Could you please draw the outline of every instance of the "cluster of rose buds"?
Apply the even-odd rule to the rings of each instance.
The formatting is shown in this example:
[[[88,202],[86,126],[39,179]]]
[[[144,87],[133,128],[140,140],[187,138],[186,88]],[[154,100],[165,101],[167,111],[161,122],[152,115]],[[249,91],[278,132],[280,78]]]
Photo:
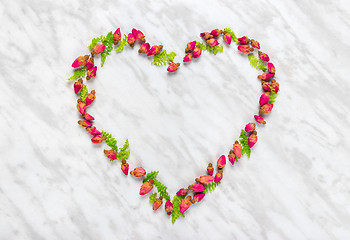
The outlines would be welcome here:
[[[256,124],[254,123],[249,123],[245,126],[245,130],[248,135],[248,142],[249,148],[252,148],[255,144],[257,141],[257,133],[255,129]]]
[[[193,59],[191,58],[199,58],[202,52],[200,47],[198,46],[196,41],[194,41],[187,43],[187,45],[185,51],[186,54],[184,58],[183,57],[183,62],[189,62]]]

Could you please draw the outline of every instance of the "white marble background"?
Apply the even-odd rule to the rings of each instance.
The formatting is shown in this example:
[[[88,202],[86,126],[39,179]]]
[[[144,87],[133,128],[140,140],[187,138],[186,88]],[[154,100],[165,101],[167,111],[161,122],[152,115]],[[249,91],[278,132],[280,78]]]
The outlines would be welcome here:
[[[350,224],[349,101],[350,8],[347,1],[254,1],[250,0],[242,1],[67,1],[16,0],[0,2],[0,41],[1,45],[0,118],[0,239],[203,239],[318,239],[350,239]],[[133,26],[142,30],[151,44],[164,44],[165,49],[179,53],[176,59],[180,62],[186,43],[191,40],[200,40],[198,33],[216,28],[231,27],[239,36],[246,35],[260,41],[263,50],[269,54],[277,69],[276,77],[280,84],[281,92],[266,126],[258,128],[259,140],[249,160],[244,158],[235,167],[227,166],[222,184],[173,225],[164,211],[153,212],[147,197],[138,196],[140,182],[121,174],[119,163],[112,164],[104,157],[103,146],[92,146],[86,132],[76,123],[79,118],[71,83],[65,81],[72,73],[70,66],[75,57],[88,53],[87,46],[92,38],[116,29],[118,26],[126,34]],[[256,76],[258,72],[235,50],[225,47],[225,51],[215,56],[206,53],[196,62],[183,67],[174,75],[168,75],[164,67],[152,66],[147,58],[139,57],[136,51],[127,50],[121,54],[112,53],[89,87],[96,90],[97,98],[90,112],[97,118],[95,123],[98,128],[112,133],[121,142],[129,137],[132,153],[129,161],[132,167],[143,165],[148,171],[160,170],[159,178],[168,186],[171,196],[181,187],[191,184],[194,178],[203,174],[207,164],[227,152],[243,127],[257,111],[257,104],[261,91]]]

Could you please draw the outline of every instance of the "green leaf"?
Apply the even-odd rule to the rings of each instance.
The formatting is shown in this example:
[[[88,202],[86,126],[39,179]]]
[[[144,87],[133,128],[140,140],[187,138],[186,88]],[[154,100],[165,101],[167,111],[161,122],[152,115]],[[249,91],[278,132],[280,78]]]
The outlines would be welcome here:
[[[202,192],[206,194],[216,189],[216,187],[222,182],[214,182],[210,183],[206,185],[205,186],[206,189]]]
[[[256,58],[253,54],[249,54],[248,56],[249,62],[250,60],[251,65],[257,69],[264,71],[268,70],[267,69],[265,65],[265,61],[261,60],[260,58]]]
[[[90,51],[92,51],[93,47],[98,44],[98,43],[104,39],[104,37],[102,34],[100,37],[94,38],[93,37],[92,42],[89,46]]]
[[[273,87],[270,85],[268,85],[271,91],[270,94],[270,98],[268,103],[270,104],[274,104],[276,99],[278,95],[279,94],[276,94],[274,87]]]
[[[114,45],[113,34],[111,30],[103,39],[101,43],[105,45],[105,49],[104,50],[101,54],[101,67],[103,67],[105,61],[107,56],[111,54],[110,53],[112,50]]]
[[[102,130],[101,135],[107,138],[106,140],[106,144],[110,147],[116,152],[118,152],[117,141],[116,139],[112,137],[112,135],[106,132],[103,131]],[[118,155],[117,156],[118,158]]]
[[[238,43],[238,39],[233,31],[229,28],[224,28],[224,32],[225,30],[226,32],[231,34],[232,40],[236,43]]]
[[[181,202],[185,197],[185,195],[181,196],[179,195],[175,195],[173,198],[173,202],[172,200],[173,206],[173,210],[171,214],[172,218],[172,223],[174,224],[177,219],[180,215],[184,217],[184,214],[180,212],[180,206]]]
[[[153,204],[156,200],[157,194],[155,191],[154,193],[152,193],[149,197],[149,202]]]
[[[223,46],[220,46],[218,45],[214,47],[211,47],[205,44],[198,42],[197,41],[196,46],[198,46],[201,50],[206,51],[207,51],[214,54],[215,55],[219,52],[223,52]]]
[[[251,150],[248,144],[248,137],[245,131],[245,130],[242,129],[241,132],[239,139],[240,139],[240,143],[242,146],[242,155],[245,154],[250,158]]]
[[[85,66],[82,68],[74,71],[73,77],[72,75],[71,77],[67,79],[68,81],[77,79],[78,78],[85,76],[86,72],[86,66]]]
[[[127,38],[127,37],[124,33],[124,38],[122,39],[121,40],[117,48],[116,49],[117,52],[120,52],[124,50],[124,47],[128,45]]]
[[[165,199],[170,201],[170,197],[167,191],[167,187],[162,183],[158,180],[157,179],[153,179],[154,181],[153,185],[154,184],[156,186],[157,190],[161,196]]]
[[[144,179],[143,178],[143,183],[144,183],[152,179],[155,179],[157,176],[159,172],[160,171],[153,171],[149,173],[148,173]]]
[[[83,83],[82,88],[80,92],[80,98],[84,103],[86,100],[86,98],[88,94],[88,90],[86,86],[86,84],[85,86]]]
[[[165,65],[174,61],[172,60],[175,58],[176,54],[175,52],[170,52],[169,54],[165,51],[167,50],[164,50],[160,52],[159,53],[154,55],[154,59],[152,63],[153,64],[158,66],[161,65]]]

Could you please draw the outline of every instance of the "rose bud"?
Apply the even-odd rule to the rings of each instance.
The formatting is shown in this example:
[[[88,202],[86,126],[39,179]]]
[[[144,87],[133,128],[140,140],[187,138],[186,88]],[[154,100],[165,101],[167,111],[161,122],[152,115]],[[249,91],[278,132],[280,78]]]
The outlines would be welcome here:
[[[254,131],[252,133],[248,138],[248,144],[251,149],[255,144],[257,141],[257,133],[258,132]]]
[[[269,102],[270,98],[270,93],[268,92],[264,93],[263,93],[260,98],[259,103],[261,105],[263,105]]]
[[[270,113],[273,107],[273,104],[266,104],[262,106],[261,105],[259,113],[260,115],[269,113],[269,111]]]
[[[89,70],[93,68],[94,66],[94,59],[92,58],[88,60],[86,64],[86,70]]]
[[[273,64],[269,62],[268,65],[268,72],[272,73],[270,74],[275,74],[276,70]]]
[[[121,39],[121,35],[120,28],[118,28],[114,33],[113,35],[114,45],[118,44]]]
[[[189,186],[189,190],[192,190],[194,192],[201,192],[205,190],[206,189],[205,186],[204,186],[201,184],[193,184]]]
[[[204,39],[207,40],[213,37],[213,35],[212,35],[208,32],[204,32],[199,35]]]
[[[148,193],[152,190],[153,186],[153,179],[150,180],[142,184],[142,186],[141,186],[139,194],[142,195],[144,195]]]
[[[74,88],[75,94],[78,94],[82,88],[83,84],[83,82],[81,78],[76,82],[74,84]]]
[[[200,194],[195,194],[193,197],[193,198],[195,202],[199,202],[204,198],[205,194],[203,193],[198,193]]]
[[[89,56],[90,55],[86,55],[84,56],[80,56],[76,59],[74,61],[72,64],[73,69],[74,68],[77,68],[82,67],[86,65],[86,61],[88,60]]]
[[[136,40],[135,36],[131,33],[129,33],[128,36],[127,41],[131,48],[132,47],[133,49]]]
[[[233,146],[233,151],[236,157],[239,159],[241,158],[242,148],[241,144],[237,141],[235,141],[235,144]]]
[[[96,66],[94,67],[90,68],[92,69],[87,70],[87,75],[86,79],[89,80],[95,77],[96,75],[97,67]]]
[[[161,45],[155,45],[151,47],[147,54],[147,56],[155,55],[159,53],[163,48],[163,46]]]
[[[143,45],[142,43],[138,52],[140,53],[144,53],[147,54],[150,49],[150,44],[148,43],[143,43]]]
[[[126,175],[128,175],[129,165],[124,158],[122,161],[121,168],[122,172]]]
[[[238,41],[242,44],[248,44],[250,41],[250,39],[245,36],[244,36],[240,38],[238,38]]]
[[[85,120],[89,120],[90,121],[95,120],[94,117],[87,113],[86,112],[83,116],[83,117]]]
[[[96,44],[93,48],[91,52],[93,54],[99,54],[103,52],[105,48],[105,45],[103,44]]]
[[[269,56],[267,54],[260,51],[258,51],[259,57],[261,60],[268,62],[269,60]]]
[[[188,43],[186,48],[185,51],[186,53],[191,52],[192,52],[196,44],[196,41],[193,41]]]
[[[110,159],[116,159],[117,157],[117,153],[113,150],[104,150],[104,152],[107,158]]]
[[[143,43],[145,42],[145,36],[140,30],[136,30],[134,27],[132,30],[132,33],[137,40]]]
[[[214,169],[211,162],[210,164],[209,162],[207,169],[208,174],[212,176],[213,174]]]
[[[105,137],[101,135],[96,135],[91,139],[92,143],[100,143],[104,140],[106,140],[106,137]]]
[[[95,128],[97,127],[92,126],[94,127],[87,127],[86,130],[92,135],[99,135],[102,133]]]
[[[279,83],[275,81],[277,80],[273,79],[271,81],[271,85],[274,89],[276,94],[277,92],[278,94],[279,88]]]
[[[83,127],[86,127],[84,128],[92,126],[92,123],[86,120],[79,120],[78,123],[80,125]]]
[[[137,167],[132,171],[131,170],[130,174],[136,177],[141,177],[145,175],[146,173],[146,171],[141,167]]]
[[[87,106],[91,104],[95,99],[96,98],[95,94],[95,90],[93,90],[87,95],[86,100],[86,104]]]
[[[194,58],[198,58],[201,54],[201,50],[200,47],[196,47],[194,48],[192,53]]]
[[[262,87],[264,91],[270,92],[271,90],[270,86],[272,86],[267,82],[262,81]]]
[[[158,210],[158,209],[162,204],[163,203],[162,199],[163,199],[161,195],[160,197],[156,199],[153,203],[153,209],[154,211]]]
[[[79,112],[83,115],[85,114],[86,109],[86,105],[79,97],[78,101],[77,108]]]
[[[220,182],[222,180],[223,176],[223,171],[220,169],[216,174],[214,180],[215,183]]]
[[[184,58],[183,57],[183,62],[190,62],[192,59],[192,54],[186,54]]]
[[[206,176],[201,176],[200,178],[196,178],[195,181],[202,184],[207,184],[213,181],[214,179],[214,177],[209,175],[204,175]]]
[[[218,45],[219,45],[219,43],[216,39],[212,38],[207,40],[206,39],[206,43],[211,47],[214,47]]]
[[[182,196],[187,194],[188,193],[188,189],[182,188],[175,194],[181,196]]]
[[[165,204],[165,210],[169,216],[170,214],[171,216],[171,212],[173,211],[173,203],[171,201],[167,200]]]
[[[224,31],[217,29],[213,29],[215,30],[212,30],[210,34],[214,36],[212,37],[217,37]]]
[[[180,206],[180,211],[182,214],[190,207],[192,203],[191,202],[191,196],[189,196],[187,197],[181,201]]]
[[[248,45],[239,45],[238,48],[238,50],[242,52],[243,53],[251,53],[249,52],[253,51],[255,50]]]
[[[223,39],[229,46],[231,44],[232,38],[231,34],[227,33],[223,35]]]
[[[224,168],[226,164],[226,159],[225,155],[224,155],[220,156],[220,157],[217,162],[218,169],[219,168]]]
[[[255,130],[255,125],[256,127],[255,123],[249,123],[245,126],[245,130],[248,134],[249,133]]]
[[[258,115],[254,115],[254,117],[257,122],[257,123],[262,124],[266,124],[266,122],[263,117],[262,117]]]
[[[172,62],[173,63],[170,63],[167,69],[167,71],[172,72],[176,71],[180,65],[180,63],[176,63]]]
[[[252,38],[251,43],[252,47],[259,49],[260,49],[260,45],[258,41],[256,41],[253,39]]]
[[[260,75],[258,75],[258,79],[265,80],[267,80],[273,77],[275,75],[267,72],[265,72]]]
[[[234,164],[236,157],[233,151],[231,149],[228,156],[228,158],[232,165]]]

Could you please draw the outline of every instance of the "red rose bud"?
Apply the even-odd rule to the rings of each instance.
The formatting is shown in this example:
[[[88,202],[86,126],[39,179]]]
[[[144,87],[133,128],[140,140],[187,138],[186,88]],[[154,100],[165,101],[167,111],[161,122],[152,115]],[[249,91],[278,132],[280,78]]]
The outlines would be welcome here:
[[[99,54],[103,52],[105,48],[105,45],[103,44],[96,44],[93,48],[91,53],[94,54]]]
[[[220,182],[222,180],[223,176],[223,171],[220,169],[216,174],[214,180],[215,183]]]
[[[212,38],[207,40],[206,39],[206,43],[211,47],[214,47],[218,45],[219,45],[219,43],[216,39]]]
[[[234,164],[236,157],[233,151],[231,149],[228,156],[228,158],[232,165]]]
[[[87,61],[86,65],[86,69],[89,70],[93,68],[94,66],[94,60],[95,59],[91,58]]]
[[[163,201],[162,200],[162,195],[161,197],[156,199],[153,203],[153,209],[154,211],[158,210],[158,208],[162,205]]]
[[[148,43],[143,43],[143,45],[142,43],[138,52],[140,53],[144,53],[147,54],[150,49],[150,44]]]
[[[190,207],[192,203],[191,202],[191,196],[189,196],[187,197],[181,201],[180,206],[180,212],[183,213]]]
[[[129,164],[127,163],[125,159],[123,159],[122,162],[121,168],[122,172],[126,175],[128,175],[129,168]]]
[[[83,115],[85,114],[86,109],[86,105],[85,103],[80,100],[82,99],[78,99],[78,101],[77,108],[79,112]]]
[[[219,168],[224,168],[226,164],[226,159],[225,155],[224,155],[220,156],[220,157],[217,162],[218,169]]]
[[[256,127],[255,123],[249,123],[245,126],[245,130],[248,134],[249,133],[255,130],[255,125]]]
[[[266,104],[262,106],[261,105],[259,113],[260,115],[270,113],[273,107],[273,104]]]
[[[118,44],[121,39],[121,35],[120,28],[118,28],[114,33],[113,35],[114,45]]]
[[[97,67],[96,66],[94,67],[90,68],[92,69],[87,70],[87,75],[86,79],[89,80],[92,78],[94,78],[96,75]]]
[[[131,33],[129,33],[128,36],[127,40],[128,44],[132,47],[134,47],[134,44],[136,40],[135,36]]]
[[[213,29],[215,30],[212,30],[210,34],[214,36],[212,37],[217,37],[224,31],[217,29]]]
[[[194,51],[193,50],[196,44],[196,41],[191,41],[193,42],[189,42],[187,45],[187,48],[185,50],[186,54],[188,52]]]
[[[107,138],[105,137],[104,137],[101,135],[96,135],[91,139],[92,143],[100,143]]]
[[[192,59],[192,54],[186,54],[184,58],[183,57],[183,62],[190,62]]]
[[[202,192],[206,189],[205,186],[204,186],[201,184],[193,184],[189,186],[189,189],[193,191],[194,192]]]
[[[271,93],[267,92],[263,94],[262,94],[260,98],[259,103],[261,105],[263,105],[269,102],[270,98],[270,94]]]
[[[242,52],[243,53],[251,53],[249,52],[253,51],[255,50],[248,45],[239,45],[238,48],[238,50]]]
[[[271,81],[271,85],[274,89],[276,94],[277,92],[278,94],[279,88],[279,83],[275,81],[277,80],[273,79]]]
[[[231,34],[227,33],[223,35],[223,39],[229,46],[231,44],[232,38]]]
[[[74,61],[72,64],[73,69],[74,68],[78,68],[86,65],[86,61],[88,60],[89,56],[90,55],[86,55],[84,56],[80,56],[76,59]]]
[[[201,49],[198,47],[196,47],[194,48],[192,53],[194,58],[198,58],[201,54]]]
[[[257,133],[258,132],[254,131],[252,133],[248,138],[248,144],[251,149],[255,144],[256,143],[258,138],[257,137]]]
[[[83,83],[82,79],[79,79],[78,81],[74,83],[74,88],[75,94],[78,94],[82,88],[83,84],[81,83]]]
[[[110,159],[116,159],[117,157],[117,153],[113,150],[104,150],[104,152],[107,158]]]
[[[145,35],[139,30],[137,30],[133,28],[132,31],[132,33],[137,40],[143,43],[145,42]]]
[[[96,98],[95,93],[95,91],[93,90],[87,95],[86,100],[86,104],[87,106],[91,104],[95,99]]]
[[[95,120],[94,117],[87,113],[86,112],[83,116],[83,117],[85,120],[89,120],[90,121]]]
[[[131,170],[130,174],[136,177],[141,177],[145,175],[146,173],[146,171],[141,167],[137,167],[132,171]]]
[[[148,193],[152,190],[153,186],[153,181],[152,179],[142,184],[142,186],[141,186],[139,194],[142,195],[144,195]]]
[[[259,42],[258,42],[253,39],[252,38],[251,43],[252,47],[259,49],[260,49],[260,45]]]
[[[235,141],[235,144],[233,146],[233,151],[236,157],[239,159],[241,158],[242,148],[241,144],[237,141]]]
[[[204,32],[199,35],[204,39],[207,40],[213,37],[213,35],[212,35],[208,32]]]
[[[267,72],[265,72],[260,75],[258,75],[258,78],[262,80],[267,80],[273,77],[275,75]]]
[[[268,62],[269,60],[269,56],[267,54],[260,51],[258,51],[259,56],[261,60]]]
[[[275,74],[276,70],[273,64],[269,62],[268,65],[268,72],[272,73],[270,74]]]
[[[264,91],[270,92],[271,90],[269,86],[272,86],[267,82],[262,81],[262,86],[263,90],[266,90]]]
[[[266,124],[266,122],[263,117],[262,117],[258,115],[254,115],[254,117],[257,122],[257,123],[262,124]]]
[[[196,179],[196,182],[198,182],[202,184],[207,184],[211,182],[213,182],[214,178],[215,177],[208,175],[204,175],[206,176],[201,176],[201,177]]]
[[[207,169],[208,174],[212,176],[213,174],[214,169],[211,162],[210,164],[209,162]]]
[[[250,41],[250,39],[245,36],[244,36],[240,38],[238,38],[238,41],[242,44],[248,44]]]
[[[167,200],[165,204],[165,210],[169,216],[170,214],[171,216],[171,212],[173,211],[173,205],[171,201]]]
[[[193,198],[195,202],[199,202],[204,198],[205,194],[203,193],[198,193],[200,194],[195,194]]]
[[[92,126],[92,123],[86,120],[79,120],[78,123],[80,125],[83,127],[86,127],[84,128]]]
[[[172,72],[176,71],[180,65],[180,63],[176,63],[172,62],[173,63],[170,63],[167,69],[167,71]]]
[[[176,194],[177,195],[182,196],[187,194],[188,193],[188,189],[181,188]]]
[[[87,127],[86,130],[92,135],[99,135],[102,133],[95,128],[97,127]]]
[[[159,53],[163,48],[163,46],[161,45],[155,45],[151,47],[147,54],[147,56],[155,55]]]

